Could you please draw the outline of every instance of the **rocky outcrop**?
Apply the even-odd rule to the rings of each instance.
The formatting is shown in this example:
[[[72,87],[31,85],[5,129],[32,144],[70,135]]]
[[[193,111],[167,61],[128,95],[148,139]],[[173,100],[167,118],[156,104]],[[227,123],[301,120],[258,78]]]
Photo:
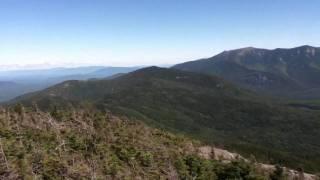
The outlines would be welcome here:
[[[226,150],[210,146],[200,146],[197,151],[199,156],[206,159],[213,159],[227,163],[230,163],[231,161],[238,160],[250,161],[239,154],[230,152]],[[290,169],[285,167],[282,167],[286,176],[288,180],[319,180],[319,177],[315,175],[295,170]],[[263,173],[263,174],[268,175],[272,174],[276,169],[276,166],[274,165],[259,163],[255,163],[257,169]]]

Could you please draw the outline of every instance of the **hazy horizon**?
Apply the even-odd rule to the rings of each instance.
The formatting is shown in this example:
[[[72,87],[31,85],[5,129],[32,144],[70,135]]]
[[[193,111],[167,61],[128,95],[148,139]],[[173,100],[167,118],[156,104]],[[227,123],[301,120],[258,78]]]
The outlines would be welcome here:
[[[97,66],[106,67],[143,67],[152,66],[165,67],[169,67],[174,65],[176,64],[145,64],[125,65],[113,65],[98,63],[56,63],[58,64],[53,63],[49,63],[29,64],[21,64],[15,63],[17,64],[6,64],[4,65],[0,64],[0,72],[6,71],[10,71],[31,70],[40,70],[56,68],[70,68],[91,67]],[[191,59],[185,58],[188,60],[179,61],[175,63],[181,63],[186,62],[192,60],[196,60],[200,59],[207,58],[217,55],[222,52],[221,50],[221,52],[205,57],[200,57],[196,59]],[[288,49],[308,45],[306,46],[311,46],[313,45],[306,44],[302,45],[293,47],[276,47],[279,48]],[[266,48],[254,47],[253,48],[264,49],[273,50],[277,48]],[[253,47],[251,46],[247,46],[245,47],[240,47],[236,49],[239,49],[249,47]],[[222,51],[236,50],[234,49],[226,49]],[[312,47],[317,47],[318,49],[317,45]]]

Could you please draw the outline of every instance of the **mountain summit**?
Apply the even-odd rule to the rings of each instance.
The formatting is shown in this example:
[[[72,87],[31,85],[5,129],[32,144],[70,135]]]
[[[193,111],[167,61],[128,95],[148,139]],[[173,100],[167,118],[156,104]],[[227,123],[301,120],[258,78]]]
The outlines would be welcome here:
[[[217,55],[207,59],[203,59],[179,64],[172,68],[188,71],[205,73],[220,76],[236,84],[249,89],[273,95],[292,97],[309,98],[320,97],[320,48],[305,45],[290,49],[284,49],[280,48],[271,50],[265,49],[261,49],[250,47],[227,51],[225,51]]]

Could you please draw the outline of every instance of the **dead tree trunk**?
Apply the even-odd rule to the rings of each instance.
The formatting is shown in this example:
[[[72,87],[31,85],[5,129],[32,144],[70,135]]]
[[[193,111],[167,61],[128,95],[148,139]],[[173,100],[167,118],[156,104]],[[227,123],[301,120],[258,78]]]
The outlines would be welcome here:
[[[9,170],[9,167],[7,159],[5,153],[3,149],[3,146],[1,138],[0,139],[0,164],[1,162],[0,166],[1,164],[5,164],[6,171],[7,170]]]

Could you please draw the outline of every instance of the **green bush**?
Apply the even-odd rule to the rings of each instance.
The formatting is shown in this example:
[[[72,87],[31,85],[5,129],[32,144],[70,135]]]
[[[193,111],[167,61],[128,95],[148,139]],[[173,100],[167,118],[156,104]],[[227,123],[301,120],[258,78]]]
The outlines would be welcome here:
[[[152,165],[153,161],[153,155],[151,153],[147,152],[140,152],[136,155],[139,157],[137,157],[140,162],[142,166],[149,167]]]

